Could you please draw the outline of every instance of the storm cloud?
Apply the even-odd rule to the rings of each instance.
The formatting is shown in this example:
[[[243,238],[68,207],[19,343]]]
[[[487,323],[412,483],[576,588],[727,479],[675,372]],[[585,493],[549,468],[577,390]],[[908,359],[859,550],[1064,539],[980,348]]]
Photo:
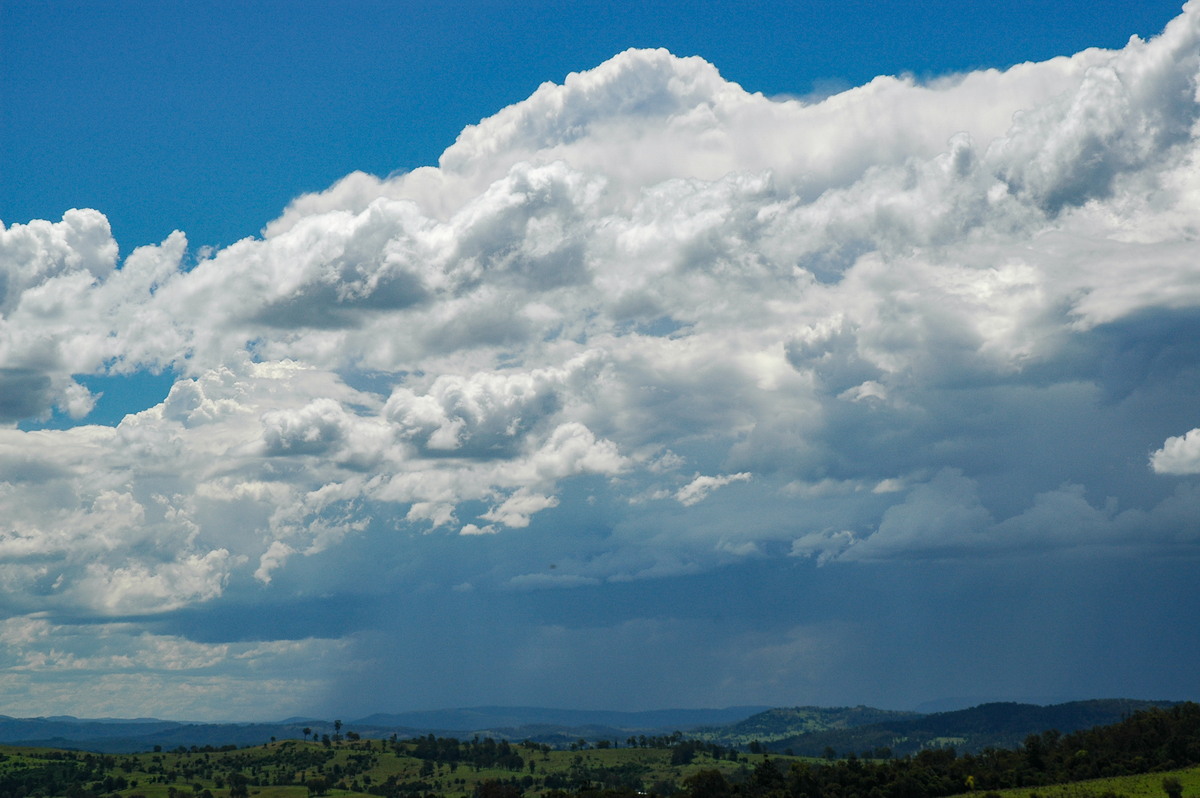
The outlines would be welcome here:
[[[858,617],[764,615],[757,628],[664,608],[745,589],[731,574],[765,569],[816,604],[838,602],[834,583],[869,591],[868,568],[899,585],[906,570],[985,574],[1003,602],[1024,594],[996,561],[1087,563],[1104,554],[1195,561],[1200,527],[1200,5],[1191,1],[1158,37],[1107,50],[928,80],[885,77],[815,102],[766,98],[723,79],[715,65],[659,50],[628,50],[465,129],[436,165],[385,178],[358,173],[294,201],[260,234],[215,251],[189,252],[184,232],[119,258],[102,208],[0,229],[0,566],[9,714],[63,705],[63,672],[103,673],[109,697],[191,679],[203,687],[153,711],[200,715],[211,698],[238,696],[257,712],[341,701],[359,666],[390,660],[434,702],[534,699],[538,686],[580,671],[597,651],[644,649],[664,668],[682,668],[709,641],[720,641],[688,687],[658,695],[660,704],[879,700],[838,679],[858,650],[898,651],[896,639]],[[169,396],[112,427],[87,424],[95,399],[81,377],[176,373]],[[445,623],[494,650],[494,690],[459,695],[424,682],[418,649],[471,681],[472,646],[437,639]],[[343,627],[322,622],[322,596],[403,608],[430,621],[403,631],[350,611]],[[264,595],[313,620],[278,632],[251,617]],[[224,608],[241,618],[222,640],[190,613]],[[1140,689],[1187,690],[1185,681],[1160,668]],[[852,678],[896,688],[896,677],[868,662]],[[1066,663],[1042,663],[1045,689],[1063,690]],[[575,593],[571,618],[530,603]],[[937,686],[926,674],[894,695],[914,700]],[[654,691],[612,684],[637,703],[655,703]],[[945,646],[958,621],[920,639]],[[38,428],[51,416],[75,419],[64,429]],[[998,679],[995,690],[1020,693],[1016,679]],[[118,713],[99,703],[72,712]],[[581,607],[613,601],[598,617]]]

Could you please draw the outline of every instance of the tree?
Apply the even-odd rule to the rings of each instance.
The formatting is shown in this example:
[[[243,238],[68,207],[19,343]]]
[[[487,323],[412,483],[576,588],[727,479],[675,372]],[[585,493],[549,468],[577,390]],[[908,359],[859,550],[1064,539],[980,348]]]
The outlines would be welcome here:
[[[494,779],[486,779],[476,785],[475,794],[476,798],[520,798],[521,792],[518,787],[512,784],[504,783]]]
[[[247,777],[240,773],[235,772],[229,775],[229,786],[230,784],[229,794],[230,798],[248,798],[248,781]]]
[[[730,785],[718,769],[703,769],[698,771],[684,780],[684,787],[693,798],[724,798],[730,794]]]
[[[306,727],[302,729],[305,741],[308,737],[312,732],[311,727]]]
[[[680,744],[675,746],[671,750],[671,755],[670,764],[674,766],[681,765],[687,765],[694,761],[696,751],[694,746],[689,744]]]
[[[1042,736],[1037,734],[1031,734],[1026,739],[1023,747],[1026,760],[1029,766],[1035,770],[1043,770],[1045,766],[1044,759],[1046,750]]]
[[[1182,784],[1178,778],[1169,776],[1162,779],[1162,788],[1169,798],[1182,798]]]

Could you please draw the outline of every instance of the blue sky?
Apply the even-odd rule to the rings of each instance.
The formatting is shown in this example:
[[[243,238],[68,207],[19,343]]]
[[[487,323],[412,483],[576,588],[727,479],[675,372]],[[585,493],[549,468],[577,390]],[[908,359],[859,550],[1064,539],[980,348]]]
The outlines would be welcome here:
[[[1200,514],[1200,169],[1200,6],[1169,3],[754,3],[520,3],[26,3],[0,6],[0,599],[0,714],[259,718],[500,704],[626,709],[743,705],[858,704],[907,709],[935,702],[1105,697],[1198,698]]]

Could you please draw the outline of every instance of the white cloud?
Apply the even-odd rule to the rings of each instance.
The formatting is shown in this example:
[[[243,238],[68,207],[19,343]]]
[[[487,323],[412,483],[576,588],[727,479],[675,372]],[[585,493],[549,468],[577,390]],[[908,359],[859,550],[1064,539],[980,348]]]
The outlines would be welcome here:
[[[502,503],[480,516],[487,520],[497,522],[513,528],[520,528],[529,526],[530,516],[542,510],[557,506],[559,502],[556,497],[540,495],[523,488],[515,492]],[[464,528],[464,534],[468,534]]]
[[[267,453],[273,455],[302,454],[322,455],[341,442],[345,435],[349,420],[346,412],[338,402],[327,398],[319,398],[299,410],[268,411],[262,418],[264,440]]]
[[[271,542],[267,549],[259,558],[259,567],[254,573],[254,577],[261,582],[270,584],[272,572],[283,566],[288,558],[296,551],[282,541],[276,540]]]
[[[857,544],[846,550],[845,556],[851,559],[866,559],[913,555],[920,556],[930,552],[949,553],[987,546],[980,539],[994,523],[991,514],[980,502],[976,483],[955,470],[946,470],[938,474],[929,482],[916,486],[901,503],[895,504],[884,513],[875,532],[862,540],[855,540],[844,532],[837,533],[833,538],[843,540],[846,545]],[[799,552],[793,543],[793,553],[805,553],[813,544],[804,543]]]
[[[1162,447],[1150,456],[1150,465],[1156,473],[1178,475],[1195,474],[1200,473],[1200,428],[1191,430],[1184,435],[1167,438]]]
[[[74,588],[86,606],[96,607],[110,614],[125,614],[168,611],[193,603],[206,601],[221,595],[231,564],[229,551],[217,548],[203,555],[195,554],[153,567],[140,563],[116,568],[95,563],[88,566]]]
[[[675,493],[676,501],[685,506],[692,506],[704,500],[713,491],[719,488],[735,482],[749,481],[752,475],[748,471],[735,474],[710,476],[706,475],[698,475],[690,482]]]
[[[857,542],[855,534],[849,530],[841,530],[836,532],[828,531],[809,533],[792,541],[790,551],[791,556],[802,557],[811,557],[815,555],[822,564],[842,553]]]

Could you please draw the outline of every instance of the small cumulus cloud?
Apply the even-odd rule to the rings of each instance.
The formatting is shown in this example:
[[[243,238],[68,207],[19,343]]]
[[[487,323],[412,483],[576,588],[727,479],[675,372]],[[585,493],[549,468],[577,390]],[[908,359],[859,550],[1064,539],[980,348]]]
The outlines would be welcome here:
[[[710,476],[704,475],[698,475],[690,482],[678,490],[674,495],[675,499],[684,506],[692,506],[704,500],[715,490],[724,486],[737,482],[745,482],[750,480],[752,475],[748,471],[734,474]]]
[[[1150,458],[1151,467],[1157,473],[1175,475],[1200,474],[1200,429],[1194,429],[1181,436],[1174,436],[1167,439],[1161,448],[1153,453]]]
[[[344,437],[347,419],[345,411],[335,400],[320,398],[295,411],[270,411],[263,416],[263,436],[267,453],[271,455],[300,454],[324,454]]]
[[[74,591],[86,605],[113,615],[165,611],[212,599],[220,595],[227,581],[232,561],[230,553],[223,548],[202,554],[188,555],[178,560],[153,567],[139,563],[115,568],[97,564],[89,566],[74,587]]]
[[[601,583],[600,579],[579,574],[527,573],[514,576],[508,580],[508,585],[515,589],[528,590],[552,588],[572,588],[597,585]]]
[[[529,526],[530,516],[544,509],[555,507],[559,504],[558,499],[552,496],[544,496],[522,488],[515,492],[499,505],[490,510],[481,517],[486,520],[493,521],[512,528],[520,528]]]
[[[259,560],[259,566],[253,576],[261,582],[268,584],[271,580],[271,574],[285,563],[288,557],[295,553],[293,549],[282,541],[276,540],[271,542],[267,549],[261,556]]]
[[[839,555],[852,546],[857,541],[854,532],[849,530],[841,530],[834,532],[827,531],[809,533],[792,541],[790,549],[791,556],[802,557],[809,557],[816,556],[819,563],[823,564],[829,560]]]

